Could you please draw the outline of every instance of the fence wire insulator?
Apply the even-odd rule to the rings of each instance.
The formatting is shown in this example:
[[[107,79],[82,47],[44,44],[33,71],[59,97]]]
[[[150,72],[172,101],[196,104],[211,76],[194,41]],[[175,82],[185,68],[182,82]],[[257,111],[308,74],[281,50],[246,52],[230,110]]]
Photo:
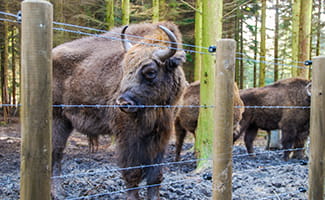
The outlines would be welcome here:
[[[216,52],[216,46],[211,45],[210,47],[209,45],[208,51],[211,53]]]
[[[313,63],[312,60],[306,60],[305,62],[304,60],[304,65],[307,66],[313,65],[311,64]]]
[[[16,14],[17,17],[16,18],[18,23],[21,23],[22,21],[22,15],[21,11],[18,11],[17,16]]]

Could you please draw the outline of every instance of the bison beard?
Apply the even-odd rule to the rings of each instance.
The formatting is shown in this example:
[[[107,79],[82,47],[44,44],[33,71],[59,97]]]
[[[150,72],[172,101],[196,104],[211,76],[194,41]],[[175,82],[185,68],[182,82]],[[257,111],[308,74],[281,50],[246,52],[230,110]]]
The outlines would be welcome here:
[[[142,24],[132,25],[127,29],[129,35],[136,35],[148,38],[133,46],[127,42],[121,42],[101,37],[90,37],[77,40],[56,47],[53,51],[53,69],[54,73],[53,100],[54,104],[89,105],[112,105],[117,102],[120,106],[153,105],[176,105],[183,92],[186,82],[183,70],[180,66],[185,60],[184,52],[176,52],[177,43],[181,43],[181,35],[178,29],[174,24],[167,22],[162,22],[158,24]],[[174,108],[136,108],[132,107],[114,108],[80,108],[68,107],[55,109],[53,113],[53,175],[58,175],[61,170],[61,162],[66,142],[72,131],[74,129],[93,138],[103,134],[116,135],[117,142],[118,162],[121,168],[154,164],[162,162],[165,149],[169,139],[174,117]],[[121,171],[128,188],[136,187],[145,178],[148,185],[161,183],[162,179],[161,167],[157,166]],[[159,187],[148,187],[148,199],[159,199]],[[129,190],[126,198],[131,200],[140,198],[137,190]],[[116,28],[103,35],[107,37],[113,37],[116,32],[125,32],[127,28]],[[156,47],[158,46],[168,46],[160,41],[172,41],[171,49]],[[154,45],[143,45],[149,43]],[[137,41],[140,39],[131,39]]]
[[[235,139],[235,140],[239,138],[241,134],[245,133],[244,140],[248,153],[253,153],[253,142],[257,135],[258,128],[268,131],[278,129],[282,129],[282,143],[283,149],[299,148],[303,148],[309,133],[309,121],[310,109],[284,109],[246,108],[243,114],[243,117],[240,123],[241,128],[240,133]],[[300,78],[289,78],[274,83],[274,84],[259,88],[253,88],[240,91],[240,96],[246,106],[310,106],[310,81]],[[296,158],[303,158],[304,154],[303,150],[295,150],[293,156]],[[289,157],[290,151],[284,151],[284,159],[288,161]]]

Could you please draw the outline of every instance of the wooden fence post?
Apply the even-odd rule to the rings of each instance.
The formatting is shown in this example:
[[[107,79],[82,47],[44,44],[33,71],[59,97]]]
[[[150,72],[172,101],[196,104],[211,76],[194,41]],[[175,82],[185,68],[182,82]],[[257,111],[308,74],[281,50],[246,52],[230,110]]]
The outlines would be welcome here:
[[[317,200],[324,199],[324,180],[325,158],[325,147],[324,149],[325,140],[325,81],[324,77],[325,73],[325,56],[321,56],[313,58],[312,81],[311,111],[310,116],[310,143],[309,184],[309,200]]]
[[[52,92],[51,88],[52,78],[52,61],[51,57],[52,43],[52,29],[53,11],[52,4],[44,0],[25,0],[22,4],[22,83],[21,88],[22,92],[21,125],[22,140],[21,149],[21,166],[20,199],[25,200],[47,200],[51,199],[51,162],[52,146],[51,142],[52,134]]]
[[[232,157],[233,135],[233,95],[235,64],[235,56],[236,44],[234,40],[230,39],[222,39],[217,42],[216,63],[216,71],[215,78],[216,82],[215,91],[215,105],[216,127],[213,142],[213,193],[213,200],[232,200]]]

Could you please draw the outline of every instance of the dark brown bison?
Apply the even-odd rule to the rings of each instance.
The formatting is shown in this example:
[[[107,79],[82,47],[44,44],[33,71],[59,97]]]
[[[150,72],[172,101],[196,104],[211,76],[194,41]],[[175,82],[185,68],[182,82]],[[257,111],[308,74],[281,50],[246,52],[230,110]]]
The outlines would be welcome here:
[[[176,117],[175,124],[176,146],[176,156],[175,160],[177,161],[180,159],[180,155],[185,136],[187,132],[191,132],[195,135],[195,131],[197,126],[197,122],[199,114],[199,107],[183,107],[178,110]],[[183,96],[182,101],[182,105],[187,106],[193,105],[196,106],[200,105],[200,83],[201,82],[197,81],[190,84],[186,89]],[[237,86],[235,82],[234,87],[234,100],[233,105],[238,107],[234,109],[234,134],[238,135],[239,127],[239,122],[241,118],[242,114],[244,110],[243,105],[244,105],[242,101],[239,96],[239,91]]]
[[[244,138],[245,143],[248,153],[253,153],[253,142],[256,137],[259,128],[268,131],[278,129],[282,129],[282,137],[281,142],[284,149],[299,148],[303,148],[306,139],[309,133],[309,127],[310,109],[294,108],[246,108],[243,114],[243,117],[240,123],[241,128],[240,130],[240,134],[245,133]],[[240,92],[240,96],[246,106],[296,106],[303,107],[310,106],[310,93],[311,81],[300,78],[290,78],[275,82],[274,84],[259,88],[253,88],[242,90]],[[303,158],[303,151],[294,151],[294,158]],[[289,157],[290,151],[284,151],[284,159],[288,161]],[[234,139],[237,139],[239,136]]]
[[[63,104],[70,105],[84,105],[84,107],[65,106],[64,108],[55,108],[53,114],[53,173],[57,175],[60,171],[60,163],[67,140],[73,129],[88,136],[91,140],[96,140],[97,136],[104,134],[116,135],[118,157],[118,163],[121,168],[161,163],[173,126],[174,108],[160,107],[156,108],[152,107],[140,108],[140,105],[175,105],[181,97],[186,84],[184,73],[180,66],[185,60],[184,51],[176,51],[182,41],[181,34],[176,25],[169,22],[162,22],[157,24],[151,24],[147,23],[131,25],[127,30],[127,34],[146,37],[142,39],[127,37],[133,41],[139,41],[133,45],[126,40],[120,42],[115,34],[123,32],[127,29],[115,28],[99,37],[88,37],[60,45],[53,50],[53,69],[54,74],[53,103],[57,105]],[[121,171],[127,188],[137,187],[144,178],[148,185],[161,183],[162,179],[161,167],[145,167]],[[148,199],[159,199],[159,186],[148,187]],[[137,190],[129,190],[126,198],[132,200],[140,198]],[[113,105],[118,104],[120,108],[107,106],[87,107],[87,105]],[[167,44],[162,41],[171,41]],[[122,34],[122,38],[126,37]]]

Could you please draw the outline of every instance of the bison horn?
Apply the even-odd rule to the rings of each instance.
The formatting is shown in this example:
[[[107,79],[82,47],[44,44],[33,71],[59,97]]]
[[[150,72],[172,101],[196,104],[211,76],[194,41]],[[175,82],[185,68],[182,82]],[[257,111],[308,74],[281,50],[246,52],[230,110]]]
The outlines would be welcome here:
[[[176,53],[177,45],[176,41],[176,37],[170,30],[165,27],[161,25],[159,25],[159,28],[163,30],[167,35],[168,36],[170,41],[171,41],[171,45],[168,49],[158,50],[153,54],[156,56],[163,62],[167,59],[171,57]]]
[[[124,50],[127,52],[132,46],[132,44],[127,40],[125,36],[125,32],[128,27],[129,26],[124,26],[124,27],[121,33],[121,37],[123,44]]]

